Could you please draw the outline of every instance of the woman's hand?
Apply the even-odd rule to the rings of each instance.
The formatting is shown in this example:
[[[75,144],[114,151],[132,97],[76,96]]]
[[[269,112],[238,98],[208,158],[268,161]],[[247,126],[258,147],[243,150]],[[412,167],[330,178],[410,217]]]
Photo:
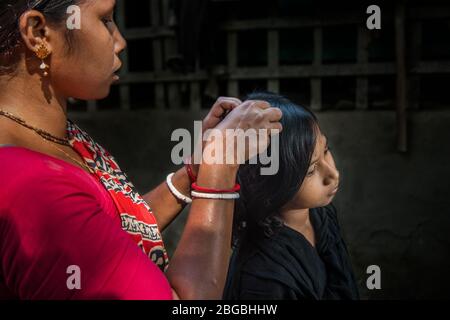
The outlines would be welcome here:
[[[258,132],[258,129],[268,129],[270,134],[270,129],[277,129],[281,131],[282,127],[279,122],[282,115],[281,110],[277,108],[272,108],[267,102],[261,101],[247,101],[243,103],[239,99],[231,97],[220,97],[213,106],[205,118],[202,123],[202,132],[204,133],[210,129],[218,129],[223,131],[225,138],[226,129],[239,129],[246,130],[252,128]],[[247,160],[258,153],[258,147],[253,142],[245,151],[244,159]],[[198,174],[199,164],[193,164],[192,168],[196,176]],[[197,143],[202,145],[203,151],[207,143],[203,140]],[[268,140],[265,146],[261,147],[259,152],[264,151],[268,144]],[[234,149],[235,155],[238,150]],[[233,111],[238,108],[238,111],[234,112]]]
[[[269,144],[269,138],[271,134],[282,132],[282,126],[280,122],[282,115],[281,109],[271,107],[268,102],[262,101],[249,100],[234,108],[228,114],[225,119],[218,123],[210,135],[206,137],[207,142],[203,154],[203,161],[209,155],[213,153],[217,159],[218,152],[222,152],[223,158],[223,163],[239,167],[238,166],[247,160],[266,150]],[[215,139],[222,139],[219,144]],[[225,147],[220,150],[221,146]]]
[[[237,98],[229,97],[219,97],[212,107],[207,115],[202,122],[202,131],[203,133],[210,129],[215,128],[226,116],[230,112],[237,107],[242,104],[242,101]],[[199,164],[192,161],[193,155],[191,158],[192,168],[194,175],[198,175]],[[202,140],[197,142],[196,143],[196,148],[205,147],[205,142]]]
[[[212,129],[216,127],[224,118],[227,114],[237,107],[242,104],[241,100],[231,97],[219,97],[205,118],[202,123],[202,128],[203,132],[207,131],[208,129]]]

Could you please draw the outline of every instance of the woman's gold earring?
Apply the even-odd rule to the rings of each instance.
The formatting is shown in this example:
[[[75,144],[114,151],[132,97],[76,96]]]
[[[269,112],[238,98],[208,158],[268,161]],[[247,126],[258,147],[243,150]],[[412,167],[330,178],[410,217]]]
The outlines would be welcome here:
[[[42,62],[40,66],[40,68],[43,72],[43,74],[46,78],[48,76],[48,72],[47,69],[49,69],[49,65],[47,65],[44,61],[49,55],[50,53],[47,47],[42,43],[37,47],[37,49],[35,53],[36,55]]]

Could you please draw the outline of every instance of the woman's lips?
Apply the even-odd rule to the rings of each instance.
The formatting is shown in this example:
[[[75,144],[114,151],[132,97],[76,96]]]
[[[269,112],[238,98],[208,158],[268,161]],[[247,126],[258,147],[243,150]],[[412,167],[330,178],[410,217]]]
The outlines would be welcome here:
[[[120,76],[117,74],[121,68],[122,66],[122,62],[120,61],[119,65],[114,69],[113,76],[113,80],[116,81],[120,80]]]

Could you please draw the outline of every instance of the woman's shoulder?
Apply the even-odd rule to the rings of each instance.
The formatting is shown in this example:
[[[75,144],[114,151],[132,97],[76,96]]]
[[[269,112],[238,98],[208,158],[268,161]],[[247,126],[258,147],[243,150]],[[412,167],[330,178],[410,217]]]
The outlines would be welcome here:
[[[105,192],[96,180],[83,170],[64,161],[44,154],[20,147],[2,147],[0,150],[0,168],[2,168],[2,183],[0,187],[0,199],[2,199],[0,208],[3,213],[19,207],[20,203],[28,201],[32,202],[36,209],[38,205],[51,207],[61,203],[70,203],[74,204],[78,201],[88,202],[99,207],[105,206],[107,198]]]
[[[7,285],[7,290],[15,296],[24,299],[168,299],[172,296],[170,286],[163,274],[121,228],[120,218],[108,193],[103,187],[105,202],[96,188],[101,189],[102,185],[82,170],[63,161],[55,160],[25,149],[14,148],[9,150],[0,150],[0,165],[7,178],[0,186],[0,265],[4,266],[0,275],[0,280]],[[69,266],[75,266],[82,270],[83,281],[82,290],[69,290],[66,284],[68,275],[67,271]]]
[[[89,175],[79,168],[58,158],[22,147],[14,146],[5,146],[0,148],[0,166],[2,169],[2,176],[3,182],[10,182],[14,184],[21,182],[25,182],[33,184],[36,182],[42,182],[46,180],[72,181],[77,180],[90,180]]]
[[[12,166],[21,167],[32,164],[34,165],[45,164],[51,162],[65,162],[57,158],[42,152],[36,151],[27,147],[9,144],[0,144],[0,162],[4,165]]]

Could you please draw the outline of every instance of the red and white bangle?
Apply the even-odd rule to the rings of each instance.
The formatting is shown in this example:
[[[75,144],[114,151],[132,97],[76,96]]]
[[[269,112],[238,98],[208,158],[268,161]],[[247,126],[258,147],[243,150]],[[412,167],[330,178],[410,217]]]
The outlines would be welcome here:
[[[207,193],[195,191],[191,191],[191,194],[192,198],[210,199],[227,200],[233,200],[238,199],[240,198],[240,194],[236,192],[230,193]]]
[[[192,183],[196,182],[197,178],[194,174],[192,170],[191,157],[186,157],[183,161],[185,165],[185,168],[189,178],[190,182]]]
[[[196,191],[198,192],[209,193],[237,193],[239,190],[240,192],[240,185],[236,183],[234,187],[231,189],[221,189],[209,188],[201,187],[196,184],[196,182],[195,182],[191,184],[191,188]]]
[[[188,204],[192,203],[192,199],[187,196],[184,195],[176,189],[172,182],[172,178],[174,175],[174,173],[171,173],[167,176],[166,181],[168,187],[171,192],[176,198],[185,203]]]
[[[236,184],[232,189],[220,189],[200,187],[194,182],[191,186],[192,190],[190,195],[194,198],[213,199],[232,200],[239,199],[241,195],[237,192],[240,190],[240,185]]]
[[[218,189],[201,187],[197,185],[196,180],[197,182],[197,177],[193,174],[192,167],[191,163],[192,159],[191,157],[187,157],[183,159],[183,160],[187,174],[191,183],[191,190],[192,188],[191,195],[192,199],[189,199],[192,201],[193,198],[212,199],[230,200],[239,199],[240,195],[239,195],[238,191],[240,191],[240,185],[236,184],[232,189]]]

